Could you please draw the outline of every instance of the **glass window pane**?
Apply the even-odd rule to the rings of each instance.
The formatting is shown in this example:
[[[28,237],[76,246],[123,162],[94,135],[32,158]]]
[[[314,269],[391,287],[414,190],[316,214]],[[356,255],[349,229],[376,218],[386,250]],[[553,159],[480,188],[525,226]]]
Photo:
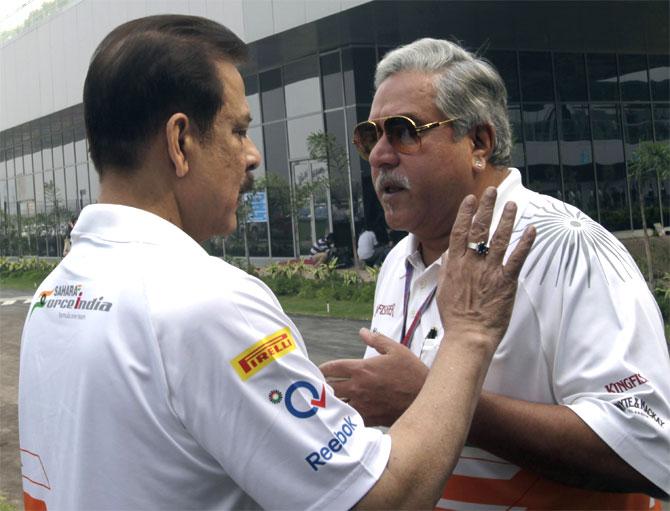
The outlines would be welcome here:
[[[523,148],[523,140],[521,116],[521,110],[519,105],[511,105],[508,109],[508,114],[512,130],[513,144],[511,156],[512,158],[512,166],[520,170],[525,182],[525,156]]]
[[[291,160],[310,158],[308,146],[308,137],[316,132],[323,131],[323,120],[321,114],[289,120],[287,123],[289,142],[289,152]]]
[[[72,114],[68,109],[61,114],[63,141],[64,163],[65,166],[74,165],[75,161],[74,146],[74,126]]]
[[[625,152],[626,158],[630,162],[641,142],[652,140],[652,125],[651,110],[648,105],[624,105],[623,115],[624,127]],[[654,222],[660,221],[660,212],[658,198],[658,180],[652,177],[644,177],[641,183],[636,179],[630,178],[630,197],[634,228],[642,228],[642,222],[639,202],[643,202],[645,209],[645,215],[648,227]]]
[[[53,149],[52,153],[54,168],[63,167],[63,150],[62,146],[63,140],[63,134],[59,116],[57,115],[52,116],[51,131],[52,144]]]
[[[286,101],[286,109],[288,117],[297,116],[321,110],[321,95],[318,71],[318,63],[316,55],[289,64],[284,67],[284,89]]]
[[[245,86],[245,91],[252,119],[251,125],[259,125],[262,121],[258,80],[257,75],[251,75],[244,78]]]
[[[80,210],[86,205],[91,203],[90,189],[89,184],[89,178],[88,165],[84,163],[85,164],[77,164],[77,197],[79,201],[79,205],[78,209]]]
[[[274,172],[281,175],[288,181],[288,157],[286,134],[286,126],[284,121],[263,126],[263,137],[265,145],[265,166],[268,172]]]
[[[68,211],[74,212],[74,211],[78,210],[78,193],[76,173],[76,169],[73,167],[66,167],[65,171],[66,191],[66,202]]]
[[[652,98],[656,101],[670,101],[670,55],[654,55],[649,57],[649,74],[651,82],[651,86]]]
[[[590,87],[591,99],[596,101],[605,100],[618,100],[618,81],[616,55],[594,54],[587,54],[587,60],[588,74]]]
[[[8,147],[6,150],[6,156],[7,176],[9,177],[13,177],[15,176],[13,151],[13,147]]]
[[[29,174],[33,174],[33,163],[32,156],[33,150],[31,140],[31,135],[30,126],[27,124],[23,126],[21,133],[22,133],[23,159],[23,163],[24,173]]]
[[[505,83],[508,95],[508,101],[512,102],[520,100],[516,51],[488,51],[486,57],[494,66],[498,71]]]
[[[12,130],[13,135],[14,155],[14,163],[15,173],[17,176],[24,173],[23,156],[23,142],[20,128],[16,128]]]
[[[600,222],[608,229],[614,231],[631,229],[630,212],[628,202],[626,171],[624,163],[624,157],[621,130],[619,119],[619,109],[617,105],[593,105],[591,110],[593,137],[593,147],[597,178],[599,189],[600,211]]]
[[[275,69],[260,74],[259,78],[260,80],[261,94],[262,116],[264,122],[282,119],[286,117],[283,88],[281,74],[281,69]]]
[[[374,93],[374,74],[376,65],[375,48],[356,47],[352,49],[352,56],[354,64],[354,74],[356,103],[371,104]]]
[[[654,126],[656,141],[670,141],[670,106],[666,105],[654,104]]]
[[[535,191],[562,199],[560,168],[558,164],[558,156],[555,109],[553,103],[543,105],[524,105],[523,116],[527,155],[529,187]]]
[[[521,84],[523,99],[524,101],[550,101],[554,99],[554,91],[552,78],[553,74],[552,72],[551,55],[547,52],[520,52],[519,56],[521,76]]]
[[[352,52],[352,48],[343,48],[341,56],[342,60],[343,80],[344,84],[345,100],[345,105],[352,105],[356,103],[354,72],[354,65]]]
[[[555,55],[555,62],[557,77],[557,88],[558,96],[560,101],[587,101],[585,60],[584,62],[584,54],[560,53]]]
[[[40,124],[40,132],[42,152],[42,160],[44,169],[52,169],[53,167],[52,147],[51,134],[51,126],[49,120],[45,118]]]
[[[559,145],[563,170],[563,178],[565,193],[565,201],[576,206],[591,217],[597,220],[598,216],[596,197],[596,185],[592,154],[588,105],[561,105],[561,140]]]
[[[334,229],[339,230],[336,226],[342,223],[349,227],[350,217],[349,174],[349,166],[347,156],[347,147],[348,143],[346,131],[344,111],[338,110],[326,113],[326,128],[329,139],[328,170],[330,187],[331,211]]]
[[[647,70],[647,60],[645,55],[621,55],[619,58],[621,74],[620,80],[622,100],[649,100],[649,88]]]
[[[344,102],[343,81],[342,77],[339,52],[326,55],[321,57],[321,69],[324,109],[329,109],[342,106]]]
[[[265,175],[265,160],[263,140],[263,134],[262,127],[258,126],[257,127],[249,128],[248,131],[248,136],[254,143],[258,150],[261,154],[261,161],[257,169],[254,170],[254,175],[256,179],[262,179]]]

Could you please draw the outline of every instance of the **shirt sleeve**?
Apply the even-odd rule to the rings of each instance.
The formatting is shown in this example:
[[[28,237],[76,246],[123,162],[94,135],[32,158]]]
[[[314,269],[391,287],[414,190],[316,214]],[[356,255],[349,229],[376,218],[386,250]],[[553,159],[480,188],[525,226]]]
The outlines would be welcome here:
[[[599,244],[570,247],[573,256],[564,255],[561,265],[544,273],[545,310],[552,309],[550,313],[540,315],[541,327],[548,336],[555,335],[555,345],[546,349],[553,357],[553,390],[557,402],[570,408],[623,459],[663,490],[670,493],[670,422],[670,364],[660,311],[632,259],[621,245],[604,232]]]
[[[172,356],[181,358],[174,373],[168,376],[172,404],[181,421],[197,442],[218,461],[228,475],[263,508],[296,509],[351,508],[366,494],[382,474],[390,453],[390,437],[374,429],[365,428],[362,419],[354,409],[337,399],[318,368],[308,360],[301,336],[269,290],[259,281],[245,275],[225,283],[226,291],[191,305],[191,315],[196,318],[186,338],[173,342]]]

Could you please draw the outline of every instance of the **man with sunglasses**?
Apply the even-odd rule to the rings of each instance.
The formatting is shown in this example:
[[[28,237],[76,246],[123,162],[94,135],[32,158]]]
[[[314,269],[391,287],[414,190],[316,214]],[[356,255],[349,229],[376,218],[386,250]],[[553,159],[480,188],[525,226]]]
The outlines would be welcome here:
[[[369,160],[375,187],[389,227],[411,233],[388,255],[379,275],[371,328],[379,334],[368,346],[365,359],[332,361],[321,366],[339,396],[356,408],[370,425],[389,425],[413,401],[432,365],[443,334],[452,326],[441,322],[434,299],[436,279],[460,201],[468,194],[479,196],[490,185],[498,188],[498,201],[493,216],[495,224],[509,199],[520,205],[514,232],[535,224],[539,237],[524,266],[510,326],[488,373],[466,447],[437,507],[465,510],[477,505],[527,508],[648,508],[659,504],[642,493],[663,497],[670,489],[670,364],[659,311],[630,255],[610,233],[574,207],[522,187],[520,171],[509,166],[512,141],[503,80],[492,66],[454,43],[426,38],[388,53],[376,68],[376,91],[368,120],[355,127],[354,142],[362,158]],[[488,250],[488,239],[471,240],[468,247],[483,258]]]

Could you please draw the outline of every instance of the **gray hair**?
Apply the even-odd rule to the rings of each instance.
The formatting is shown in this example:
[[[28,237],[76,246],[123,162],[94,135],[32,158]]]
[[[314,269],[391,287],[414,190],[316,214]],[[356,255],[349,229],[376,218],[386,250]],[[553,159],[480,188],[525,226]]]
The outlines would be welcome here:
[[[476,56],[454,43],[444,40],[424,38],[387,53],[377,66],[375,77],[375,89],[390,76],[403,71],[418,71],[435,74],[436,105],[446,116],[459,118],[452,125],[456,137],[461,138],[473,127],[489,124],[495,129],[494,147],[489,160],[492,165],[509,165],[511,158],[512,138],[507,109],[507,93],[503,80],[493,66],[482,58]]]

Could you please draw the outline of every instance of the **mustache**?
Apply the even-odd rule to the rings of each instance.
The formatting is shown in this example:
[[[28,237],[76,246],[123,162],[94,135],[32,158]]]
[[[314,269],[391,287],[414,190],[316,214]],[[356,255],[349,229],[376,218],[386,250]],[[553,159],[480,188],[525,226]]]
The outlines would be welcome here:
[[[411,188],[409,180],[406,176],[387,172],[381,172],[374,181],[374,186],[375,190],[378,194],[383,192],[385,188],[390,187],[409,189]]]
[[[245,178],[243,182],[240,187],[240,193],[245,193],[249,192],[253,190],[254,180],[254,176],[252,172],[248,171],[245,175]]]

